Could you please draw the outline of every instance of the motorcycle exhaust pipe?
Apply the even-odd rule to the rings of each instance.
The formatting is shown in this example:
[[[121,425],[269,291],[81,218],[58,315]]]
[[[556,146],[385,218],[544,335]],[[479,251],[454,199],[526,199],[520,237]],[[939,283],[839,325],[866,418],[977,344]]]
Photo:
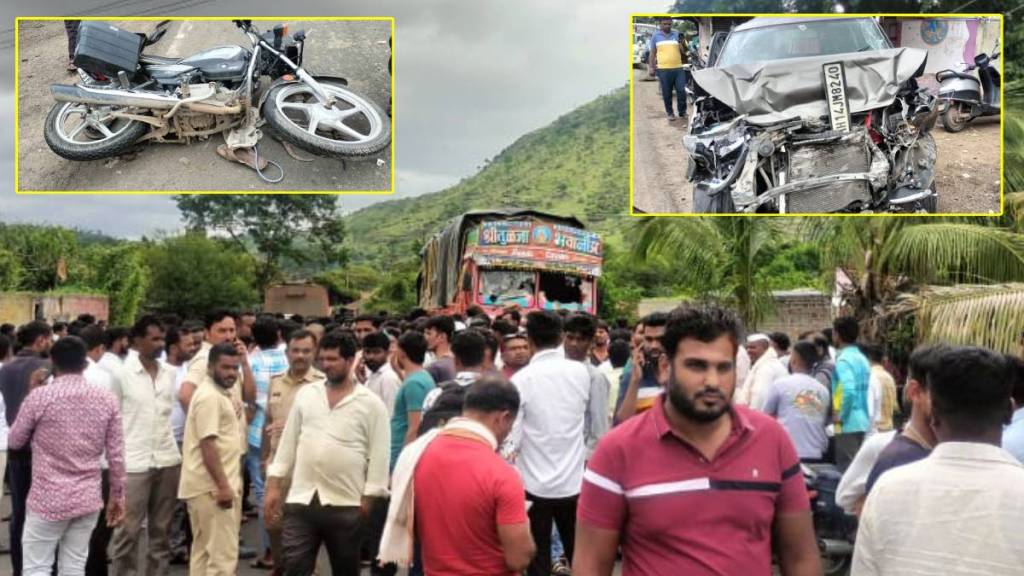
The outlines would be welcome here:
[[[178,106],[197,112],[212,114],[231,115],[241,113],[241,104],[225,105],[211,104],[200,101],[189,102],[176,97],[132,92],[122,90],[96,89],[75,85],[54,84],[50,86],[50,91],[56,101],[63,102],[69,102],[108,106],[117,106],[134,107],[161,110],[171,110]]]
[[[844,540],[826,539],[819,539],[817,544],[822,555],[827,556],[841,556],[852,555],[854,550],[853,544]]]
[[[50,86],[51,93],[55,100],[62,102],[69,102],[108,106],[125,106],[156,109],[172,109],[180,100],[175,97],[130,92],[122,90],[96,89],[75,85],[54,84]]]

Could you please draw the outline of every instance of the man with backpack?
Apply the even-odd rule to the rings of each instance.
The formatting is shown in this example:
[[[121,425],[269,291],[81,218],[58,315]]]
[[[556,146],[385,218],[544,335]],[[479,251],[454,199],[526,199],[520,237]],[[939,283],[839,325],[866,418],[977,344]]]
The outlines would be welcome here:
[[[427,395],[423,402],[423,417],[418,433],[419,435],[446,422],[461,413],[465,389],[480,378],[483,370],[486,340],[478,329],[466,329],[456,334],[451,343],[451,351],[454,357],[455,378],[445,382],[439,382],[436,388]]]

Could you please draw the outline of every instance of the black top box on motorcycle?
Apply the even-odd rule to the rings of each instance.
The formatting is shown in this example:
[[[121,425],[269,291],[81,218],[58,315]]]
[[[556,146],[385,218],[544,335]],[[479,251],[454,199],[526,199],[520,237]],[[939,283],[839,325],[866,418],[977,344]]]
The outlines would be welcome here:
[[[135,33],[123,30],[103,21],[81,21],[78,33],[78,40],[75,51],[74,64],[89,73],[102,75],[113,78],[120,71],[124,71],[130,76],[136,72],[143,40],[141,36]]]

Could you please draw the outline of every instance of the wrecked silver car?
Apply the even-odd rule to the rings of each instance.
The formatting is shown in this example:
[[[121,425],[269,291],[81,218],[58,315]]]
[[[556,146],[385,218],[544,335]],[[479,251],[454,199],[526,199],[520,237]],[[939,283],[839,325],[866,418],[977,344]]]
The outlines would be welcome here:
[[[934,182],[936,146],[930,132],[940,111],[936,99],[914,80],[924,72],[927,52],[909,48],[893,48],[874,19],[864,18],[756,18],[733,29],[719,51],[710,54],[707,68],[693,72],[694,109],[683,144],[689,156],[687,175],[693,184],[694,212],[787,213],[935,212],[938,203]]]

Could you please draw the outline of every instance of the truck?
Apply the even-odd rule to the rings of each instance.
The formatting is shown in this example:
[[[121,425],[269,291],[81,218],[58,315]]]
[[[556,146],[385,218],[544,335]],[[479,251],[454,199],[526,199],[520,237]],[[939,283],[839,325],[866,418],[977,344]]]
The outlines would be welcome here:
[[[463,313],[471,306],[478,306],[493,317],[508,306],[523,310],[563,310],[596,313],[598,302],[597,281],[602,271],[603,242],[598,234],[585,230],[584,224],[574,217],[565,217],[527,209],[470,211],[454,218],[428,240],[421,252],[421,266],[417,282],[419,305],[426,310],[447,313]]]

